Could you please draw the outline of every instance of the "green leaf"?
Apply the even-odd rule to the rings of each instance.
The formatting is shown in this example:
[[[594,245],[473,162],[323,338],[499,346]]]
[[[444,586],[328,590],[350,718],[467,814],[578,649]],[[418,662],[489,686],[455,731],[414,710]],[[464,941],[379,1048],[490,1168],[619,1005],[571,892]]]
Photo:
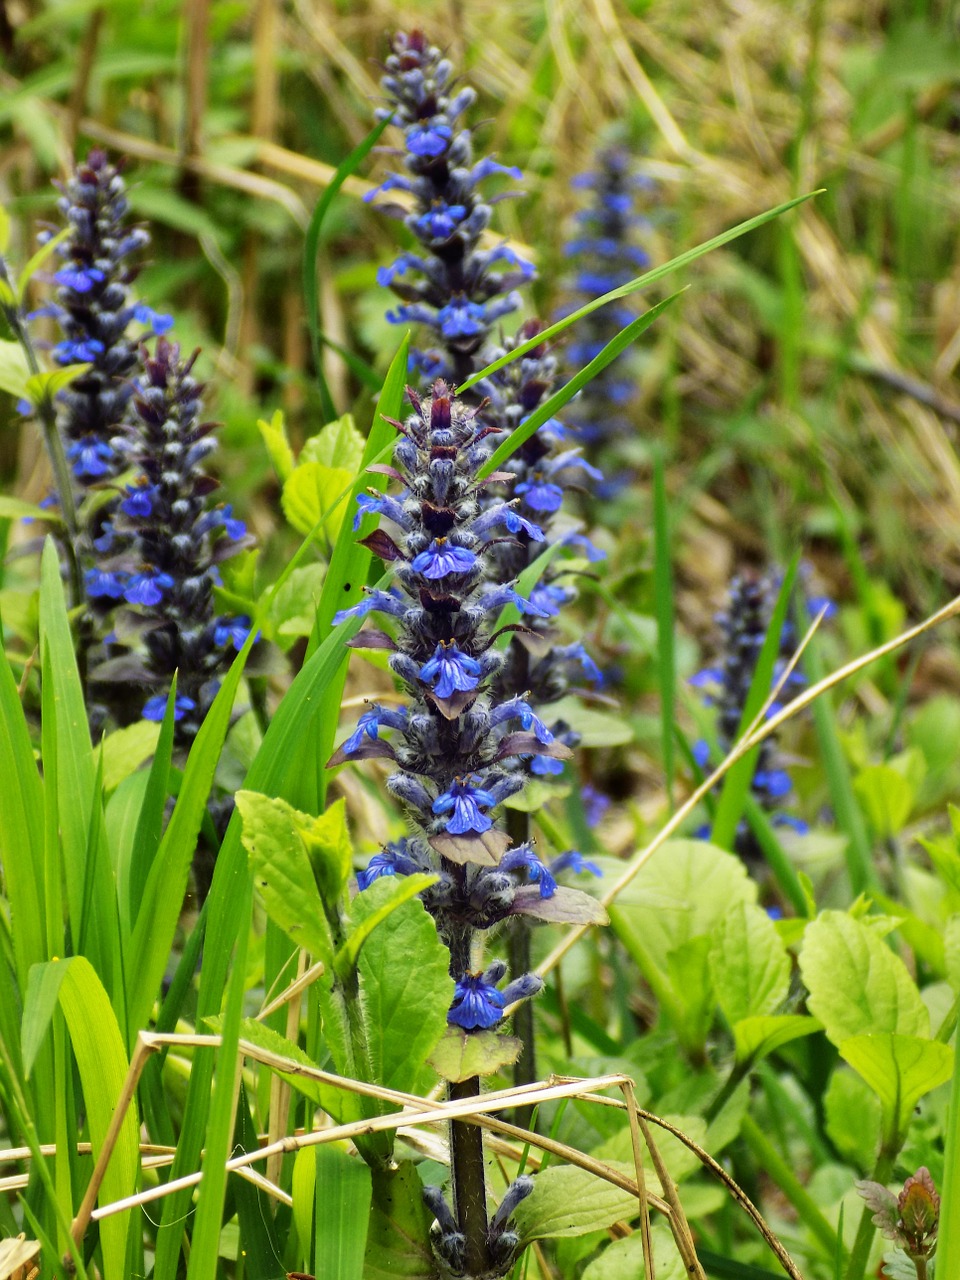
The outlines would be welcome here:
[[[16,288],[18,302],[22,302],[24,297],[27,285],[33,276],[54,252],[59,245],[72,234],[73,227],[67,226],[45,242],[27,262],[19,274]]]
[[[355,916],[358,921],[337,953],[334,962],[334,971],[343,978],[354,968],[365,944],[375,928],[388,918],[396,909],[438,880],[436,875],[420,873],[402,877],[399,881],[388,877],[375,892],[371,892],[374,886],[355,901]],[[362,905],[357,910],[356,902]]]
[[[52,401],[56,395],[78,377],[85,373],[93,366],[89,363],[79,363],[63,367],[57,370],[35,374],[28,378],[25,388],[25,396],[34,404],[40,404],[47,400]]]
[[[909,779],[889,764],[883,763],[868,766],[858,772],[853,782],[854,789],[862,803],[868,818],[878,838],[887,839],[900,834],[910,817],[916,800],[916,789]]]
[[[298,1238],[298,1247],[297,1256],[306,1262],[311,1261],[313,1235],[316,1168],[314,1153],[311,1148],[301,1148],[295,1155],[291,1191],[293,1202],[293,1216]]]
[[[372,1193],[371,1170],[357,1155],[351,1155],[329,1144],[315,1148],[315,1270],[318,1275],[335,1277],[339,1280],[363,1280],[365,1254]]]
[[[16,682],[2,645],[0,645],[0,774],[7,782],[0,790],[0,851],[6,900],[17,927],[12,930],[12,946],[21,993],[25,988],[31,966],[48,956],[45,939],[44,836],[43,832],[44,786],[39,774]]]
[[[427,1060],[442,1078],[455,1083],[477,1076],[492,1075],[502,1068],[516,1063],[523,1046],[520,1040],[492,1029],[469,1032],[451,1023]]]
[[[663,300],[633,321],[608,342],[600,353],[520,423],[497,448],[476,474],[481,479],[490,475],[545,423],[553,417],[584,387],[651,326],[679,297],[683,291],[679,291]],[[463,385],[467,388],[477,381],[476,374]],[[495,368],[508,361],[500,360],[490,367]],[[520,348],[509,354],[514,359]]]
[[[810,993],[807,1007],[823,1024],[828,1039],[837,1046],[854,1036],[887,1032],[912,1037],[930,1037],[930,1017],[918,990],[902,961],[868,924],[841,912],[828,909],[807,926],[800,956],[801,975]]]
[[[102,984],[86,957],[77,956],[36,967],[42,971],[35,977],[31,972],[31,991],[38,1003],[24,1008],[24,1027],[30,1026],[30,1044],[36,1043],[37,1020],[52,1015],[51,993],[55,993],[64,1014],[83,1089],[88,1127],[95,1160],[101,1152],[129,1067],[118,1022]],[[126,1113],[101,1185],[99,1201],[102,1205],[133,1193],[138,1171],[138,1129],[135,1105],[131,1105]],[[130,1216],[128,1212],[106,1218],[100,1224],[100,1239],[104,1260],[105,1280],[129,1280],[126,1265],[126,1239]],[[51,969],[63,970],[53,978],[48,975]]]
[[[322,900],[331,907],[339,898],[352,872],[353,860],[353,847],[346,821],[346,801],[342,798],[336,801],[323,813],[315,818],[309,818],[305,824],[298,823],[299,828]]]
[[[24,351],[17,341],[0,340],[0,389],[18,400],[26,397],[27,384],[31,375]]]
[[[283,800],[241,790],[236,796],[236,804],[243,823],[242,840],[249,856],[250,868],[270,916],[298,946],[305,948],[328,967],[332,965],[334,953],[333,938],[301,832],[311,820]]]
[[[915,1107],[920,1098],[950,1079],[953,1071],[953,1050],[947,1045],[913,1035],[880,1033],[857,1035],[841,1041],[838,1046],[839,1053],[867,1083],[880,1099],[883,1110],[885,1134],[897,1142],[897,1150],[902,1144]]]
[[[879,1099],[862,1078],[850,1069],[842,1068],[833,1072],[823,1098],[826,1133],[846,1162],[852,1164],[863,1173],[871,1172],[875,1166],[881,1133],[882,1109]]]
[[[389,894],[391,878],[382,877],[354,899],[350,911],[356,929],[378,920],[377,927],[369,934],[359,958],[363,1012],[374,1078],[384,1086],[406,1092],[418,1092],[423,1082],[424,1064],[447,1028],[447,1014],[454,995],[454,983],[449,974],[450,953],[437,934],[436,924],[418,899],[397,903],[395,894]],[[404,877],[410,879],[433,881],[433,877]]]
[[[733,1029],[737,1064],[763,1058],[791,1041],[811,1034],[822,1029],[822,1024],[815,1018],[805,1015],[782,1014],[751,1016],[735,1022]]]
[[[271,603],[270,616],[276,630],[276,637],[282,648],[288,648],[296,636],[311,636],[316,623],[318,605],[327,575],[327,567],[322,564],[312,564],[293,570],[287,579],[277,591]]]
[[[533,1192],[516,1207],[513,1220],[523,1245],[537,1239],[570,1237],[605,1230],[618,1222],[631,1220],[639,1214],[639,1199],[609,1182],[576,1166],[549,1166],[536,1175]]]
[[[711,969],[714,986],[721,1009],[731,1026],[749,1017],[772,1014],[788,995],[791,969],[790,959],[773,923],[765,911],[758,906],[741,901],[732,905],[715,936],[711,957]]]
[[[580,737],[580,746],[601,748],[626,745],[634,740],[635,734],[629,722],[622,716],[585,706],[580,698],[569,696],[550,704],[552,717],[564,720]]]
[[[429,1240],[429,1230],[432,1217],[427,1210],[422,1195],[422,1186],[413,1161],[405,1160],[391,1167],[373,1168],[372,1173],[373,1195],[369,1222],[363,1280],[438,1280],[439,1273]]]
[[[11,496],[1,495],[0,500],[0,519],[7,519],[18,520],[27,518],[52,524],[62,523],[61,516],[54,510],[46,509],[39,506]]]
[[[819,192],[811,192],[788,201],[748,220],[655,268],[641,276],[591,301],[475,373],[457,389],[459,394],[544,342],[548,342],[584,317],[606,304],[652,284],[712,251],[761,226],[811,198]]]
[[[283,410],[276,409],[269,423],[259,418],[257,424],[275,470],[281,484],[285,483],[295,468],[295,459],[286,432]]]
[[[129,950],[128,974],[131,990],[128,1006],[128,1026],[131,1039],[144,1023],[154,1002],[173,943],[194,851],[243,671],[256,634],[253,629],[228,671],[191,747],[174,811],[148,872]],[[230,1140],[230,1125],[225,1140]]]
[[[390,121],[390,116],[376,125],[367,136],[341,162],[314,209],[304,240],[303,259],[303,292],[318,384],[324,416],[329,420],[336,416],[336,411],[322,371],[320,347],[320,312],[317,273],[317,259],[324,219],[347,177],[355,172],[380,138]]]
[[[366,442],[356,427],[352,414],[348,413],[328,423],[306,441],[299,455],[298,463],[315,462],[327,467],[337,467],[349,471],[352,477],[360,472]]]
[[[736,902],[755,903],[757,889],[738,858],[703,841],[678,840],[666,842],[610,906],[610,917],[616,931],[660,999],[669,1005],[674,1016],[681,1017],[688,998],[692,1000],[697,993],[677,991],[669,977],[667,957],[693,939],[710,937]]]
[[[582,1280],[647,1280],[644,1267],[642,1240],[640,1232],[636,1231],[629,1236],[611,1241],[594,1261],[590,1262],[582,1274]],[[652,1251],[656,1280],[686,1280],[687,1272],[670,1230],[657,1222],[651,1228]]]
[[[344,499],[354,475],[343,468],[333,468],[314,462],[306,462],[297,466],[284,484],[281,499],[282,509],[287,520],[295,530],[305,536],[317,537],[322,535],[329,541],[335,539],[343,522],[344,512]]]
[[[121,729],[115,730],[104,737],[101,747],[103,766],[103,784],[105,792],[111,792],[126,778],[136,771],[155,752],[161,731],[160,724],[142,720]]]
[[[3,206],[0,206],[0,255],[6,253],[9,244],[11,224],[9,216]]]

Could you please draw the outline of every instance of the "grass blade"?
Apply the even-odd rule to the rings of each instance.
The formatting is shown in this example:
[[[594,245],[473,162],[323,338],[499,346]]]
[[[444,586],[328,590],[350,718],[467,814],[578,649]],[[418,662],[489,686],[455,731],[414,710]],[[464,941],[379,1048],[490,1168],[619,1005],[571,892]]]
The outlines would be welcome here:
[[[324,421],[331,422],[338,416],[322,370],[319,295],[317,272],[317,256],[324,219],[347,177],[355,172],[375,145],[390,122],[389,117],[377,125],[357,147],[347,155],[337,168],[329,184],[318,201],[313,213],[305,236],[303,256],[303,291]]]
[[[596,357],[524,420],[498,447],[477,473],[481,479],[492,473],[546,422],[556,414],[586,385],[614,360],[654,322],[685,290],[681,290],[663,300],[632,322],[612,339]],[[507,361],[498,361],[491,368],[499,367]],[[473,385],[477,378],[472,378],[465,386]]]
[[[676,685],[676,671],[674,625],[674,605],[670,524],[665,479],[665,462],[662,448],[658,447],[654,451],[654,590],[658,637],[658,676],[660,688],[662,743],[666,790],[670,811],[673,812],[675,764],[674,738]]]
[[[814,191],[785,202],[681,254],[635,279],[593,300],[549,327],[471,376],[457,389],[460,393],[539,345],[557,336],[577,321],[600,307],[654,283],[712,251],[759,227],[820,193]]]

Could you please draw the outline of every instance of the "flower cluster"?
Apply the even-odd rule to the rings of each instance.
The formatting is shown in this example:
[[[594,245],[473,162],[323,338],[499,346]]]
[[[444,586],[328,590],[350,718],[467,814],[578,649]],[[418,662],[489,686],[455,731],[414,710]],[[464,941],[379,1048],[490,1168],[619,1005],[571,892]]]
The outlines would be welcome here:
[[[563,606],[575,599],[566,559],[554,558],[531,591],[531,598],[540,615],[529,619],[508,650],[506,661],[494,684],[497,696],[506,697],[523,692],[539,710],[563,697],[573,684],[602,683],[601,673],[582,643],[558,645],[555,624]],[[516,520],[536,523],[548,544],[559,542],[595,561],[604,557],[573,523],[563,523],[561,510],[566,490],[600,479],[600,472],[584,460],[578,447],[570,447],[564,425],[553,419],[525,441],[504,464],[505,474],[511,478],[511,491],[518,501]],[[482,411],[485,419],[494,421],[504,431],[513,431],[550,394],[556,379],[556,359],[544,343],[483,381],[482,387],[490,396]],[[522,527],[511,530],[517,536],[492,548],[492,571],[500,580],[517,577],[529,564],[535,541]],[[537,335],[543,325],[533,319],[520,326],[517,335],[490,352],[492,359]],[[550,775],[563,771],[561,761],[537,754],[528,764],[533,774]],[[575,746],[579,739],[560,721],[551,727],[568,746]]]
[[[706,702],[717,707],[716,735],[718,747],[724,756],[735,744],[761,649],[767,633],[780,584],[777,576],[757,577],[744,574],[736,576],[731,583],[727,607],[716,618],[723,637],[723,651],[720,663],[697,672],[690,683],[706,691]],[[803,833],[807,830],[806,823],[779,810],[793,789],[789,773],[778,763],[775,739],[771,735],[760,746],[750,788],[764,810],[775,813],[774,821]],[[783,678],[796,648],[796,631],[789,619],[781,632],[780,653],[773,672],[773,688],[779,687],[778,698],[768,707],[768,717],[775,714],[805,687],[804,675],[794,668]],[[758,853],[750,829],[743,823],[736,836],[736,850],[748,860]],[[694,745],[694,757],[703,768],[710,762],[711,750],[703,739]]]
[[[377,854],[359,880],[363,888],[380,875],[430,870],[440,877],[423,897],[451,951],[451,973],[463,989],[450,1020],[470,1029],[495,1025],[504,1002],[493,994],[496,978],[477,979],[472,970],[473,931],[486,929],[516,913],[554,919],[568,891],[559,891],[552,872],[527,845],[511,849],[509,837],[495,825],[494,810],[525,783],[513,765],[521,755],[563,759],[569,754],[523,696],[497,700],[489,691],[505,660],[495,641],[495,619],[506,604],[514,604],[526,618],[546,616],[544,609],[517,594],[514,582],[491,583],[488,562],[492,549],[512,529],[540,541],[541,529],[517,513],[516,500],[480,505],[484,485],[475,475],[490,453],[490,429],[479,420],[478,411],[454,400],[443,382],[437,382],[427,400],[409,392],[416,411],[404,424],[394,460],[405,491],[399,499],[372,491],[361,499],[361,511],[385,514],[403,535],[400,545],[381,529],[369,541],[379,554],[395,564],[395,584],[389,591],[372,590],[359,605],[341,615],[379,613],[395,620],[396,639],[379,630],[363,630],[353,643],[390,649],[390,665],[406,686],[412,703],[400,709],[371,705],[333,759],[335,763],[380,755],[398,764],[386,785],[407,810],[418,833]]]
[[[53,362],[63,366],[85,363],[91,366],[58,395],[59,423],[73,476],[85,488],[116,476],[125,464],[111,442],[123,417],[132,391],[131,377],[137,366],[137,342],[127,334],[133,322],[145,326],[141,336],[168,332],[173,318],[159,314],[132,297],[130,288],[139,271],[134,259],[150,240],[144,228],[128,226],[126,185],[118,168],[110,163],[102,150],[94,149],[62,188],[57,206],[70,232],[55,248],[61,264],[52,278],[57,285],[56,300],[34,314],[54,317],[64,336],[52,349]]]
[[[216,677],[231,649],[242,648],[251,622],[246,618],[217,618],[214,611],[213,588],[218,581],[217,564],[246,544],[246,528],[227,505],[209,506],[208,499],[218,483],[203,470],[203,462],[215,447],[211,423],[200,422],[203,386],[191,376],[196,355],[182,362],[178,345],[160,337],[154,357],[142,353],[144,372],[134,387],[134,416],[110,443],[126,468],[136,468],[137,480],[128,485],[96,543],[103,560],[101,566],[87,572],[88,596],[138,607],[146,656],[144,681],[167,688],[175,672],[179,673],[175,713],[180,740],[192,739],[218,688]],[[159,692],[145,701],[143,716],[158,720],[162,718],[167,697]]]
[[[491,218],[491,204],[482,198],[479,185],[494,172],[520,179],[520,172],[486,158],[474,163],[470,130],[458,126],[458,118],[477,96],[471,87],[456,89],[451,80],[451,63],[417,31],[396,35],[381,84],[389,105],[378,112],[381,118],[391,116],[404,133],[404,173],[391,174],[367,199],[394,190],[413,196],[413,210],[387,205],[385,211],[400,216],[421,246],[419,252],[403,252],[392,265],[380,269],[378,281],[399,296],[402,304],[387,316],[393,323],[422,323],[432,331],[441,349],[415,353],[415,359],[428,381],[440,376],[460,383],[473,371],[475,354],[483,347],[496,320],[520,306],[515,287],[533,277],[533,268],[505,244],[482,250],[479,241]]]
[[[379,528],[365,542],[396,569],[391,589],[370,591],[361,604],[337,616],[380,614],[392,621],[392,631],[363,629],[353,644],[389,650],[391,667],[407,689],[410,704],[401,708],[371,705],[329,763],[380,756],[396,764],[386,783],[412,820],[413,834],[384,848],[358,877],[361,892],[380,876],[432,873],[438,878],[421,896],[449,950],[455,994],[447,1019],[468,1036],[487,1033],[501,1025],[506,1006],[535,994],[543,984],[532,973],[518,973],[501,989],[506,967],[500,961],[477,969],[476,935],[514,916],[573,922],[602,922],[605,914],[588,896],[557,884],[556,873],[564,864],[585,870],[581,859],[568,856],[548,866],[526,842],[515,845],[497,823],[497,807],[524,787],[525,775],[516,762],[527,756],[562,759],[570,754],[523,696],[497,697],[492,687],[504,663],[495,624],[504,605],[513,604],[526,619],[546,616],[546,610],[517,593],[515,580],[493,581],[491,554],[511,533],[541,542],[542,530],[518,511],[518,499],[481,501],[488,484],[476,477],[491,451],[490,437],[497,431],[484,423],[477,408],[461,404],[439,380],[425,400],[408,391],[415,413],[400,428],[392,474],[404,488],[398,498],[371,490],[360,498],[360,511],[388,517],[401,540]],[[466,1237],[436,1192],[437,1250],[455,1273]],[[505,1215],[490,1223],[484,1249],[496,1275],[504,1272],[516,1247]],[[512,477],[494,472],[487,481],[500,485]]]
[[[571,282],[574,298],[569,311],[632,280],[650,263],[646,250],[637,242],[636,231],[645,221],[635,209],[637,192],[650,184],[634,171],[628,152],[620,148],[609,148],[599,153],[597,170],[578,175],[573,185],[593,192],[592,206],[577,212],[578,233],[565,245],[565,254],[575,262],[576,272]],[[624,354],[602,371],[584,390],[577,402],[576,431],[585,445],[596,447],[629,433],[630,423],[623,409],[635,392],[635,379],[624,376]],[[567,350],[568,362],[576,369],[588,363],[635,316],[627,300],[601,308],[585,317],[578,328],[578,338]]]

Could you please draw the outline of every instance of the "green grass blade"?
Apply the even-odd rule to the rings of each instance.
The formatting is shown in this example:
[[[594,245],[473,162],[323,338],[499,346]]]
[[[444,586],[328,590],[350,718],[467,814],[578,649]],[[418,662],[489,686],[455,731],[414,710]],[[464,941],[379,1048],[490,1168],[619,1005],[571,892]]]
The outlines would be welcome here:
[[[359,541],[376,527],[379,518],[374,514],[363,516],[356,534],[352,528],[352,511],[356,495],[367,486],[383,490],[389,481],[385,476],[367,473],[366,468],[385,451],[389,451],[396,437],[396,431],[386,419],[400,417],[406,380],[409,336],[406,332],[392,361],[379,397],[357,477],[350,493],[347,512],[342,522],[318,604],[311,649],[328,637],[335,613],[360,601],[370,568],[373,553]],[[306,766],[315,772],[315,812],[322,812],[328,779],[326,763],[332,753],[348,666],[345,659],[323,694],[318,711],[318,728],[312,762],[307,752]]]
[[[586,385],[614,360],[646,330],[683,293],[683,289],[663,300],[632,322],[612,339],[596,357],[524,420],[498,447],[478,472],[478,478],[483,478],[493,472],[545,423],[554,416]],[[472,378],[465,386],[473,385],[477,378]],[[498,361],[492,368],[498,367],[506,361]]]
[[[807,916],[808,907],[805,896],[794,866],[777,837],[775,829],[760,804],[748,789],[744,801],[744,811],[752,831],[761,847],[765,859],[779,887],[790,902],[799,917]]]
[[[317,731],[318,714],[325,691],[335,678],[348,653],[343,644],[359,630],[362,621],[352,617],[339,625],[304,664],[277,710],[244,783],[246,789],[284,798],[304,810],[309,798],[303,796],[300,763],[304,745]],[[207,934],[198,1000],[197,1023],[220,1013],[230,960],[237,938],[249,928],[251,907],[250,878],[240,835],[239,816],[234,814],[220,850],[210,894]],[[171,1174],[172,1178],[198,1169],[207,1131],[211,1086],[216,1058],[212,1050],[198,1050],[194,1056],[180,1140]],[[189,1191],[167,1197],[157,1241],[156,1280],[175,1280],[185,1216],[192,1196]],[[225,1052],[220,1064],[229,1074],[234,1068]]]
[[[177,678],[173,678],[160,733],[149,774],[130,854],[129,865],[118,874],[121,908],[126,916],[128,930],[132,931],[135,926],[151,868],[160,846],[163,829],[164,812],[169,790],[174,734],[174,714]]]
[[[182,905],[193,854],[243,671],[257,632],[252,630],[231,666],[191,748],[174,811],[147,876],[130,947],[129,979],[130,992],[127,1030],[130,1044],[147,1021],[166,966]]]
[[[775,666],[780,652],[783,628],[786,621],[799,560],[797,555],[784,576],[763,644],[757,660],[737,734],[738,741],[756,717],[771,691]],[[731,848],[751,785],[760,749],[759,745],[742,758],[726,773],[713,822],[710,841],[722,848]]]
[[[379,393],[382,383],[381,377],[374,368],[359,356],[348,348],[330,338],[327,334],[320,332],[317,337],[322,346],[327,347],[338,355],[350,369],[360,384],[375,394]]]
[[[303,291],[324,421],[331,422],[338,416],[322,370],[320,328],[319,290],[317,276],[317,256],[324,219],[347,177],[354,173],[375,145],[390,122],[389,118],[379,123],[356,148],[347,155],[336,170],[331,181],[318,201],[313,213],[305,236],[303,256]]]
[[[316,1147],[315,1216],[315,1238],[316,1244],[315,1271],[318,1276],[335,1276],[340,1280],[363,1280],[363,1267],[372,1192],[371,1171],[363,1162],[332,1146]]]
[[[654,449],[654,591],[658,638],[658,675],[661,703],[661,729],[666,791],[671,812],[674,806],[675,754],[674,737],[676,688],[675,625],[670,521],[665,479],[665,462],[662,447]]]
[[[759,227],[820,193],[815,191],[785,202],[683,253],[629,282],[593,300],[549,327],[471,376],[457,389],[460,393],[544,342],[548,342],[582,318],[600,307],[654,283],[712,251]]]
[[[12,938],[20,991],[25,990],[30,966],[46,959],[43,866],[43,786],[33,755],[33,750],[16,683],[5,653],[0,644],[0,774],[7,782],[0,790],[0,873],[6,899],[17,925]]]
[[[840,740],[830,691],[814,700],[812,711],[823,765],[838,826],[847,837],[845,853],[851,889],[854,896],[878,886],[865,819],[853,788],[850,771]],[[811,684],[817,683],[826,675],[815,638],[804,653],[805,669]]]

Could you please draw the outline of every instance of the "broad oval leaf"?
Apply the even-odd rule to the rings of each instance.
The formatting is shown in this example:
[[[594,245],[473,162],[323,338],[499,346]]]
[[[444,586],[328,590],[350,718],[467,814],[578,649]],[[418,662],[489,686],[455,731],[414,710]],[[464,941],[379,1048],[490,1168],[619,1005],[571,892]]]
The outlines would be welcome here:
[[[494,1029],[469,1032],[455,1025],[450,1025],[430,1055],[429,1062],[441,1077],[455,1083],[477,1076],[489,1075],[516,1062],[522,1049],[522,1043],[519,1039],[501,1034]]]
[[[610,1182],[576,1166],[550,1166],[536,1175],[534,1188],[530,1195],[517,1206],[512,1220],[523,1244],[538,1239],[578,1236],[609,1228],[615,1223],[632,1219],[639,1214],[639,1199]]]
[[[772,1014],[788,995],[790,975],[790,960],[774,924],[765,911],[758,906],[741,901],[733,904],[717,930],[711,955],[712,978],[720,1007],[731,1026],[747,1018]]]
[[[953,1072],[954,1054],[950,1047],[940,1042],[913,1036],[886,1033],[857,1035],[842,1041],[838,1047],[840,1054],[867,1083],[880,1099],[883,1110],[885,1135],[892,1141],[894,1137],[902,1144],[915,1106],[919,1099],[951,1078]]]
[[[823,1024],[828,1039],[836,1045],[857,1035],[888,1033],[929,1038],[931,1020],[918,989],[902,961],[868,923],[836,910],[826,910],[807,926],[800,956],[801,975],[810,993],[807,1007]]]

